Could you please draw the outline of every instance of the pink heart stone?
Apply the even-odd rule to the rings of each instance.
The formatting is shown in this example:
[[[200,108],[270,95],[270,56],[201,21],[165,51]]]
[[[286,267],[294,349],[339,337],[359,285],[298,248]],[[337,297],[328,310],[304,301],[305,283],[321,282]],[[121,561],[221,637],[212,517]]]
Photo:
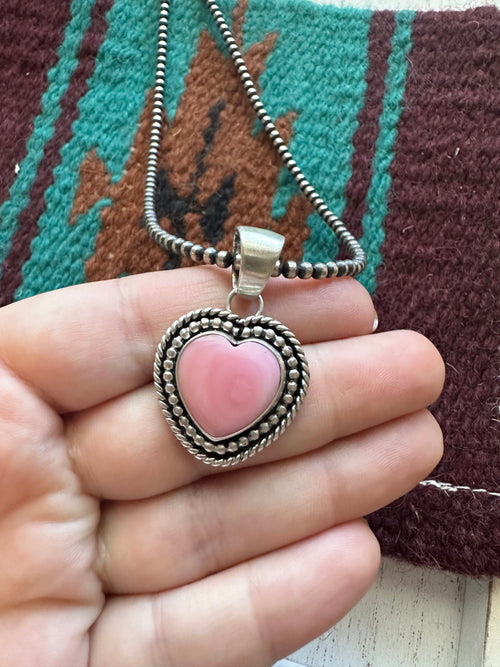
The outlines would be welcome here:
[[[257,341],[247,341],[234,345],[226,336],[215,333],[200,336],[187,343],[180,356],[177,365],[177,381],[180,395],[191,417],[204,432],[214,439],[222,439],[238,433],[251,425],[270,408],[276,398],[281,382],[281,369],[277,357],[268,346]]]

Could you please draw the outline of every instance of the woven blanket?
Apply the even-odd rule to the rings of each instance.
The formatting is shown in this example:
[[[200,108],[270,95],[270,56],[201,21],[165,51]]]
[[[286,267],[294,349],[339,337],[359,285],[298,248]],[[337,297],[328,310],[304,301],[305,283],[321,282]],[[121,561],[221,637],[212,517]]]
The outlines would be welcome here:
[[[446,359],[447,379],[444,393],[433,410],[445,433],[445,456],[435,471],[412,492],[369,518],[386,554],[418,563],[464,573],[500,575],[500,451],[496,349],[498,344],[500,177],[500,12],[492,7],[458,12],[372,11],[322,6],[303,0],[224,0],[221,4],[244,48],[249,68],[258,81],[264,101],[304,171],[337,214],[341,215],[368,252],[368,267],[361,280],[374,296],[382,328],[413,328],[431,338]],[[6,303],[67,285],[183,266],[178,257],[168,257],[147,237],[142,220],[142,196],[155,61],[158,0],[2,0],[0,27],[0,266],[0,303]],[[255,223],[286,235],[285,258],[324,261],[337,253],[335,237],[313,212],[278,159],[255,118],[202,1],[183,0],[172,5],[168,68],[167,127],[163,138],[157,208],[165,226],[187,239],[229,249],[235,226]]]

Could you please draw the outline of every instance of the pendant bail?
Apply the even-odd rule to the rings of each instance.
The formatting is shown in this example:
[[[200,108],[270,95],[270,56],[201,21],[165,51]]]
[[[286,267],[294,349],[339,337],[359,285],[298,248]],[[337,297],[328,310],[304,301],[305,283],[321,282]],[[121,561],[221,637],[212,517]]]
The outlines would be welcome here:
[[[235,258],[239,256],[239,261],[233,268],[233,292],[246,296],[260,296],[275,268],[276,264],[280,257],[286,237],[269,230],[248,226],[239,226],[236,230],[233,242],[233,253]]]

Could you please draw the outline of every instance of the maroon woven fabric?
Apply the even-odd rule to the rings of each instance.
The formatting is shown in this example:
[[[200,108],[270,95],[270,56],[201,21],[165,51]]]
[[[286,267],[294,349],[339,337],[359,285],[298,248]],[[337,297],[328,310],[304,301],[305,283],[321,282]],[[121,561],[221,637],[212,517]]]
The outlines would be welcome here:
[[[79,51],[77,65],[71,77],[66,91],[61,100],[61,112],[54,126],[53,134],[44,147],[43,157],[38,168],[37,175],[31,188],[29,204],[19,215],[19,225],[12,239],[12,249],[2,268],[3,275],[9,277],[4,279],[0,296],[0,306],[8,304],[13,300],[15,291],[22,282],[22,265],[30,258],[30,245],[37,232],[38,219],[45,209],[44,193],[52,185],[54,170],[60,161],[61,148],[72,138],[72,124],[78,116],[77,104],[88,88],[88,81],[94,70],[98,52],[106,33],[107,23],[105,17],[106,13],[113,4],[112,0],[96,0],[91,12],[90,24],[83,37]],[[54,32],[60,18],[58,9],[52,17],[52,28]],[[17,100],[17,104],[22,107],[17,89],[13,89],[11,99]],[[13,144],[13,153],[19,152],[19,147]],[[40,90],[44,80],[40,75]],[[26,51],[30,45],[23,44]],[[35,16],[31,16],[32,22],[35,23]]]
[[[5,200],[8,189],[14,180],[16,173],[15,165],[21,161],[25,154],[26,141],[33,128],[33,120],[40,111],[41,96],[46,87],[48,70],[57,63],[57,49],[63,37],[63,30],[70,17],[70,0],[45,0],[41,2],[34,0],[3,0],[0,9],[0,118],[1,140],[0,181],[0,203]]]
[[[405,98],[392,167],[391,205],[385,224],[384,263],[378,272],[375,302],[383,328],[412,328],[429,336],[443,354],[448,374],[443,395],[433,410],[443,429],[446,447],[443,460],[431,476],[445,487],[421,487],[371,517],[371,524],[382,542],[385,552],[420,563],[472,574],[500,574],[500,435],[498,405],[498,359],[500,299],[499,261],[500,197],[500,22],[497,10],[483,9],[465,13],[420,13],[413,23],[413,41]]]

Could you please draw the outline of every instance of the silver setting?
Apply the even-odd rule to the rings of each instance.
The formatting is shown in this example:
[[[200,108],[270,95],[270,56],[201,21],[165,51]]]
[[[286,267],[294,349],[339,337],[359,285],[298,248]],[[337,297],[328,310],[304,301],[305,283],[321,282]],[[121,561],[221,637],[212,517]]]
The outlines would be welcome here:
[[[285,237],[272,231],[255,227],[243,226],[238,226],[234,235],[233,246],[233,256],[240,256],[239,266],[233,265],[232,281],[234,290],[239,294],[246,296],[259,296],[263,290],[272,274],[285,242]]]
[[[190,312],[179,319],[166,331],[158,347],[154,367],[154,382],[165,417],[173,432],[186,449],[199,460],[211,465],[225,467],[242,462],[268,446],[280,436],[292,421],[304,399],[309,383],[309,369],[302,347],[290,330],[277,320],[259,315],[255,315],[244,319],[228,311],[215,308],[206,308]],[[282,372],[282,381],[273,403],[262,415],[240,432],[221,439],[215,439],[207,435],[192,418],[182,400],[176,378],[176,371],[178,360],[189,342],[208,333],[223,335],[235,345],[252,340],[264,345],[273,351],[279,361]],[[189,338],[178,336],[181,330],[190,332]],[[182,340],[182,348],[172,344],[178,340]]]
[[[227,305],[226,303],[227,310],[231,311],[232,302],[234,298],[238,293],[237,289],[232,289],[228,295],[227,300]],[[263,313],[264,303],[263,297],[260,293],[257,298],[258,298],[258,309],[255,315],[259,316]]]

